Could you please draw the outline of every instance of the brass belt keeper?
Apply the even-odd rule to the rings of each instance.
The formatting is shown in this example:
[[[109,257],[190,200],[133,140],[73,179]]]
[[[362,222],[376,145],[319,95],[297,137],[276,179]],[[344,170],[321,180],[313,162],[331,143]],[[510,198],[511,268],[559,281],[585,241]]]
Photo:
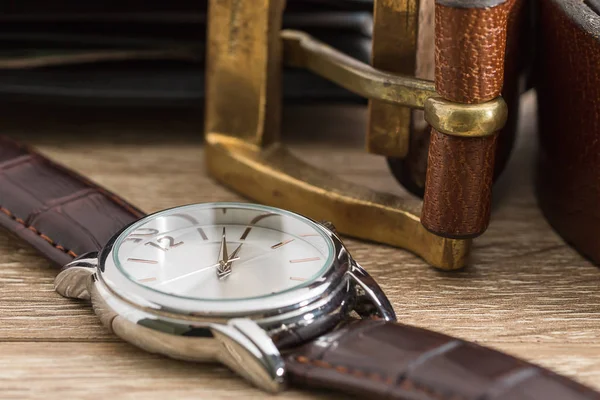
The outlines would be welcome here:
[[[430,233],[420,223],[420,201],[404,199],[343,181],[329,173],[311,166],[296,158],[279,142],[281,71],[284,65],[307,69],[336,83],[353,92],[373,100],[371,107],[400,106],[425,110],[428,121],[445,133],[466,136],[487,135],[503,124],[506,118],[506,106],[501,98],[477,107],[451,103],[438,99],[433,82],[383,71],[358,61],[301,32],[280,30],[284,0],[263,0],[256,2],[242,2],[234,0],[211,0],[209,6],[208,54],[207,59],[206,156],[208,171],[222,183],[255,200],[301,213],[314,219],[332,221],[340,233],[404,248],[420,256],[433,266],[446,270],[458,269],[465,265],[472,240],[448,239]],[[372,121],[381,127],[397,122]]]
[[[429,97],[425,103],[425,120],[435,129],[439,132],[454,136],[467,137],[479,137],[488,136],[496,133],[505,125],[508,115],[508,108],[502,96],[485,103],[473,104],[464,104],[456,103],[437,97]]]

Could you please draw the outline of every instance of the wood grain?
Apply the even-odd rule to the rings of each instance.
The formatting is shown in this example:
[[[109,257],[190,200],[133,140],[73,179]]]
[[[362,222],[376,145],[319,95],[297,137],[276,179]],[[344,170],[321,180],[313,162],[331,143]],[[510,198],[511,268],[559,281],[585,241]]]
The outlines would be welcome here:
[[[535,140],[530,98],[526,107],[518,147],[503,178],[496,185],[492,222],[487,233],[475,241],[470,267],[459,273],[437,272],[411,253],[386,246],[346,239],[350,251],[383,286],[402,321],[484,344],[543,365],[600,390],[600,269],[583,259],[552,231],[538,210],[532,188],[532,168]],[[62,298],[51,289],[56,270],[23,243],[0,232],[0,398],[212,398],[264,398],[264,394],[250,386],[221,366],[185,363],[147,354],[117,339],[101,326],[87,303]],[[191,202],[243,200],[207,177],[203,164],[200,111],[110,110],[25,109],[4,107],[0,113],[1,131],[37,146],[47,155],[83,173],[149,212]],[[337,173],[341,178],[408,197],[393,179],[381,157],[366,154],[362,149],[366,112],[361,106],[325,108],[299,107],[286,111],[286,137],[295,152],[309,162]],[[280,398],[332,398],[330,393],[288,391]]]

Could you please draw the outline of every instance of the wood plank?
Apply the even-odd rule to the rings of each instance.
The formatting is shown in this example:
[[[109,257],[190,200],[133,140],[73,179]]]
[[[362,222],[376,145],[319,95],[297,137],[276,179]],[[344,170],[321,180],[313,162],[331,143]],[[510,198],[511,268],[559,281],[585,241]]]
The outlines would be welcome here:
[[[124,343],[87,343],[83,348],[81,343],[55,343],[50,346],[46,343],[0,343],[0,363],[4,365],[10,362],[11,368],[0,368],[0,397],[5,398],[79,398],[135,398],[162,399],[169,398],[186,399],[190,398],[231,399],[237,398],[264,399],[265,394],[246,383],[229,370],[217,364],[197,364],[174,360],[150,354]],[[553,345],[535,346],[519,344],[499,346],[493,343],[495,347],[555,369],[592,386],[600,380],[600,357],[590,360],[584,349],[577,345]],[[289,390],[281,398],[292,399],[315,398],[330,399],[335,398],[332,393],[311,391]],[[593,345],[589,349],[600,353],[600,345]]]
[[[50,346],[45,343],[0,343],[0,396],[4,399],[17,398],[72,399],[122,398],[133,399],[233,399],[242,397],[249,399],[265,399],[265,393],[249,385],[228,369],[217,364],[197,364],[169,359],[164,357],[150,354],[124,343],[69,343],[55,343]],[[287,399],[331,399],[331,395],[290,390],[285,393]],[[12,367],[6,367],[9,361]]]

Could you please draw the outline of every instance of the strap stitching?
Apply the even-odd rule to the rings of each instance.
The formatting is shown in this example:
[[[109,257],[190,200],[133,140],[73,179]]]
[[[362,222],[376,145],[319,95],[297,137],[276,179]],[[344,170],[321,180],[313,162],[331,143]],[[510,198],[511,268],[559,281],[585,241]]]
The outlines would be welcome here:
[[[78,256],[76,253],[71,250],[68,250],[64,247],[58,244],[48,236],[39,231],[34,227],[30,225],[27,225],[25,221],[15,215],[9,210],[0,205],[0,211],[7,215],[10,218],[14,220],[39,236],[51,245],[57,249],[75,258]]]
[[[308,364],[318,368],[332,369],[339,373],[363,379],[367,379],[385,384],[391,387],[394,382],[392,378],[375,372],[369,372],[355,368],[350,368],[340,365],[335,365],[322,360],[313,359],[303,356],[297,356],[292,359],[302,364]],[[426,386],[415,382],[406,377],[402,377],[399,381],[398,386],[405,390],[422,393],[433,397],[439,400],[467,400],[463,396],[457,395],[452,395],[451,397],[441,394]]]
[[[23,162],[28,161],[40,161],[47,164],[56,169],[64,173],[73,179],[93,189],[95,189],[107,198],[123,208],[137,219],[145,215],[121,198],[78,174],[61,165],[55,163],[40,154],[36,151],[13,140],[4,136],[0,136],[0,142],[4,141],[9,143],[25,153],[18,157],[23,157]],[[29,225],[22,219],[15,215],[9,210],[0,205],[0,211],[15,221],[36,234],[57,249],[75,258],[79,255],[57,243],[48,236],[40,232],[34,227]],[[30,158],[24,157],[29,156]]]

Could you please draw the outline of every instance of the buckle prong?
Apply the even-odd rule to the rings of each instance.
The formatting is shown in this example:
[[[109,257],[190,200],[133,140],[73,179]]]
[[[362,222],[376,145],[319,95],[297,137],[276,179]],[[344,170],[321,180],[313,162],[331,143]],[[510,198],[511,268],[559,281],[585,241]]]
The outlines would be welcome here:
[[[464,104],[451,102],[438,97],[432,81],[394,74],[379,70],[357,60],[302,32],[290,30],[285,30],[280,33],[283,44],[283,63],[288,66],[306,69],[366,98],[383,101],[416,109],[425,109],[425,120],[438,131],[452,136],[477,137],[492,135],[504,126],[508,113],[505,101],[500,97],[485,103],[477,104]]]
[[[284,29],[281,33],[284,49],[283,61],[285,65],[307,69],[353,92],[366,98],[384,101],[413,108],[423,109],[427,98],[437,96],[433,82],[412,77],[393,74],[378,70],[341,52],[303,32]]]

